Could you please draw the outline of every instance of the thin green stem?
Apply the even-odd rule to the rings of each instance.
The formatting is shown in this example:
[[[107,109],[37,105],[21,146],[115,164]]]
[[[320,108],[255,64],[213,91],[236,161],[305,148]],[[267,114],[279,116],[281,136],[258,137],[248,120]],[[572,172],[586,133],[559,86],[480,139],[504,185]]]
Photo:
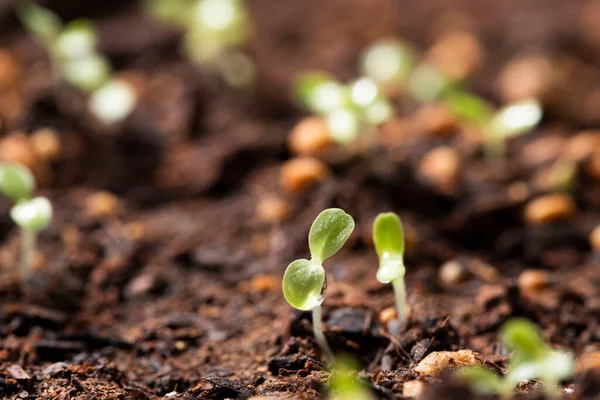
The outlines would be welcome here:
[[[36,237],[37,233],[33,230],[24,228],[21,228],[21,272],[22,278],[26,278],[29,275],[34,254],[35,250],[36,242]]]
[[[407,319],[406,302],[406,290],[405,285],[404,278],[393,280],[392,283],[394,290],[398,320],[403,323],[405,323]]]
[[[322,320],[322,309],[320,305],[312,310],[312,318],[313,332],[317,343],[321,348],[324,354],[330,361],[333,360],[334,356],[332,351],[328,344],[323,331]]]

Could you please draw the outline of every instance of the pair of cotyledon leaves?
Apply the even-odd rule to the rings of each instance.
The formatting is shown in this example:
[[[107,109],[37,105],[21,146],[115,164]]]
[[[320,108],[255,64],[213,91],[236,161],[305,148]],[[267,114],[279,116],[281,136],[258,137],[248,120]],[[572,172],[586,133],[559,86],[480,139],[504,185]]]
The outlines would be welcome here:
[[[339,208],[326,209],[318,215],[311,227],[308,238],[311,255],[311,260],[302,259],[296,260],[289,265],[285,272],[282,284],[284,296],[290,305],[301,310],[311,310],[320,305],[324,298],[325,280],[325,272],[322,265],[323,261],[337,253],[345,243],[353,231],[355,224],[352,217]],[[398,217],[393,212],[378,215],[374,223],[373,232],[376,250],[380,259],[380,266],[376,277],[382,282],[387,283],[403,277],[404,273],[403,255],[404,251],[404,239],[402,226]]]

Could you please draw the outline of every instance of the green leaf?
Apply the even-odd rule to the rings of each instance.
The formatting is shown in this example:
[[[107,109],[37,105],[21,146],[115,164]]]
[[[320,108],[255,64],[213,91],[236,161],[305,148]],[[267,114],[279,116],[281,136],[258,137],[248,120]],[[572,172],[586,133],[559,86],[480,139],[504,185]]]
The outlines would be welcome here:
[[[313,112],[321,114],[325,114],[338,108],[342,108],[348,101],[348,94],[345,88],[332,77],[328,74],[320,72],[313,72],[300,75],[296,80],[294,87],[294,93],[299,102]]]
[[[321,304],[324,298],[325,271],[321,265],[304,259],[299,259],[291,263],[287,268],[283,277],[282,286],[284,297],[291,306],[300,310],[311,310]]]
[[[452,90],[444,95],[444,101],[458,118],[468,123],[473,123],[478,124],[487,123],[490,119],[492,115],[492,106],[482,98],[473,94],[459,90]]]
[[[358,371],[360,371],[360,364],[351,356],[343,354],[341,355],[336,355],[335,359],[331,367],[330,394],[330,398],[338,400],[373,400],[374,398],[364,384],[356,376]]]
[[[10,212],[11,217],[16,224],[22,228],[37,232],[46,228],[52,220],[52,207],[50,201],[44,197],[37,197],[33,199],[21,201],[14,206],[13,207]]]
[[[16,7],[17,14],[22,23],[28,31],[44,41],[46,45],[50,45],[56,38],[62,29],[62,22],[58,16],[50,10],[40,6],[33,1],[21,0]]]
[[[458,372],[459,378],[469,383],[474,391],[478,394],[482,395],[502,393],[502,382],[500,377],[490,370],[484,367],[465,367]]]
[[[92,56],[96,51],[97,40],[98,40],[94,24],[90,20],[79,19],[68,23],[57,38],[54,46],[54,50],[59,58],[65,58],[74,59]]]
[[[415,53],[411,46],[401,41],[394,39],[384,39],[375,42],[365,50],[361,58],[361,69],[364,74],[377,82],[386,83],[396,83],[400,85],[405,84],[415,66]]]
[[[500,139],[506,139],[524,134],[530,131],[538,125],[542,119],[543,113],[542,107],[539,101],[534,99],[530,100],[526,100],[510,104],[497,111],[493,116],[489,128],[493,136]]]
[[[373,224],[373,238],[376,250],[377,253],[381,260],[387,260],[391,258],[402,259],[404,254],[404,234],[402,224],[400,219],[394,212],[389,212],[385,213],[382,213],[377,216]]]
[[[330,257],[340,250],[349,237],[353,230],[355,225],[353,218],[338,207],[325,210],[318,215],[311,227],[308,238],[311,255],[313,261],[320,264],[326,259]]]
[[[17,163],[7,162],[0,164],[0,192],[15,202],[30,198],[35,188],[35,180],[29,169],[22,165]]]
[[[452,81],[437,68],[430,64],[420,64],[413,72],[408,83],[408,90],[412,97],[423,103],[431,102],[439,98],[445,91],[451,87]]]
[[[542,340],[538,327],[529,320],[522,318],[513,318],[506,322],[501,329],[500,333],[502,340],[509,349],[514,352],[511,362],[515,364],[527,362],[538,359],[544,356],[549,349]]]

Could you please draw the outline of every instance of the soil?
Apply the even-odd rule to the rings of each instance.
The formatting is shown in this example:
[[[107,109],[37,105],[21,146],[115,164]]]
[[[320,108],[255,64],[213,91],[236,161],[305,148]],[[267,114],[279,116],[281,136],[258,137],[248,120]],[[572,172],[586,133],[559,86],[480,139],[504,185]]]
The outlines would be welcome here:
[[[312,335],[310,315],[293,310],[283,299],[279,282],[289,261],[308,255],[306,235],[315,216],[326,207],[341,207],[354,217],[358,225],[345,248],[327,264],[328,290],[324,305],[325,332],[335,352],[352,353],[365,367],[360,376],[378,399],[401,399],[403,383],[418,378],[412,368],[431,352],[473,349],[487,364],[501,371],[508,361],[496,331],[511,316],[524,316],[539,324],[546,341],[580,355],[600,350],[600,253],[592,251],[587,236],[600,222],[600,182],[587,175],[582,164],[572,193],[578,210],[568,218],[543,225],[530,225],[523,220],[523,207],[544,190],[532,189],[514,197],[514,182],[532,187],[535,173],[556,158],[538,162],[525,148],[537,154],[549,147],[538,139],[557,136],[565,139],[599,122],[597,113],[574,108],[598,86],[600,39],[583,21],[591,2],[560,0],[543,2],[459,0],[406,0],[248,1],[255,28],[246,49],[257,64],[258,78],[253,90],[240,91],[225,87],[212,72],[194,65],[180,56],[181,30],[143,15],[135,1],[52,0],[43,3],[65,18],[92,17],[100,29],[100,47],[118,69],[138,79],[143,88],[142,100],[132,116],[117,130],[104,129],[81,109],[81,94],[63,84],[54,85],[46,52],[19,27],[9,1],[0,3],[0,46],[17,57],[16,97],[2,102],[2,135],[50,126],[58,132],[62,146],[60,157],[44,166],[39,192],[52,200],[56,214],[52,225],[39,236],[39,251],[44,256],[34,274],[23,282],[15,268],[19,237],[8,215],[9,201],[0,200],[0,393],[4,399],[243,399],[253,396],[312,399],[326,396],[329,375]],[[343,80],[355,77],[360,50],[377,38],[392,35],[407,39],[423,50],[432,45],[436,33],[449,23],[473,30],[486,49],[484,66],[467,81],[471,89],[499,105],[495,79],[511,56],[524,52],[540,52],[567,57],[588,73],[576,74],[562,107],[550,108],[539,130],[511,141],[505,159],[491,162],[459,135],[441,137],[414,133],[399,147],[380,145],[359,155],[339,157],[332,164],[332,175],[299,195],[284,194],[279,183],[280,164],[290,158],[286,143],[289,130],[305,115],[291,100],[290,83],[296,74],[307,69],[325,69]],[[381,322],[380,312],[393,305],[392,287],[376,281],[377,258],[370,240],[371,224],[377,213],[391,210],[400,214],[408,234],[406,279],[410,306],[410,325],[398,330]],[[416,173],[424,153],[442,143],[459,149],[463,165],[459,183],[449,192],[436,190]],[[449,374],[427,379],[423,399],[478,398]],[[567,385],[567,398],[600,399],[600,373],[580,371]],[[121,205],[111,217],[93,218],[86,211],[86,197],[99,189],[116,193]],[[291,208],[290,218],[278,223],[261,222],[256,204],[267,195],[281,196]],[[516,283],[525,268],[545,270],[550,278],[547,288],[530,292]],[[439,280],[439,266],[454,259],[466,272],[460,282],[449,285]],[[519,397],[544,398],[534,383],[519,388]],[[412,117],[418,105],[403,101],[397,108],[401,116]]]

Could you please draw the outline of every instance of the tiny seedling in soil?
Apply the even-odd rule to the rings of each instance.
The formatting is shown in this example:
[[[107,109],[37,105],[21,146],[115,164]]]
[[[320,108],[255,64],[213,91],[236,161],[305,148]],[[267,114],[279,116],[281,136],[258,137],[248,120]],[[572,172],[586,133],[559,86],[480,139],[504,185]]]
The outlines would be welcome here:
[[[318,215],[311,227],[308,238],[311,256],[311,260],[301,259],[293,261],[286,269],[282,283],[283,294],[288,303],[294,308],[305,311],[312,310],[314,337],[328,359],[333,360],[333,354],[325,338],[322,327],[322,314],[321,305],[324,299],[327,285],[325,271],[322,265],[325,260],[337,253],[348,239],[354,228],[354,219],[341,209],[334,208],[325,210]]]
[[[394,290],[398,318],[403,325],[407,321],[406,302],[406,289],[404,279],[405,272],[404,259],[404,234],[402,224],[400,218],[393,212],[379,214],[376,218],[373,225],[373,238],[375,246],[380,262],[376,276],[379,281],[383,283],[392,283]]]
[[[0,166],[0,192],[11,199],[15,204],[10,211],[10,215],[13,220],[21,229],[21,273],[23,278],[28,277],[36,245],[36,239],[38,232],[46,228],[49,224],[52,218],[52,206],[48,199],[43,197],[30,198],[35,188],[35,180],[31,173],[28,169],[21,165],[13,163],[2,163]]]
[[[337,355],[335,360],[331,366],[331,375],[329,387],[329,398],[332,400],[374,400],[373,396],[369,390],[360,380],[355,373],[360,370],[359,364],[352,356],[343,355]]]
[[[225,82],[232,87],[242,88],[250,86],[254,80],[255,66],[251,58],[239,48],[248,40],[251,25],[248,13],[242,0],[147,0],[146,8],[149,13],[163,19],[172,21],[185,29],[186,33],[184,47],[187,57],[199,65],[214,66]]]
[[[338,143],[347,144],[353,142],[362,134],[366,134],[373,131],[375,127],[382,124],[391,119],[394,113],[392,105],[381,93],[378,86],[373,79],[366,77],[361,77],[345,85],[341,84],[328,74],[320,72],[310,72],[302,75],[297,79],[294,88],[295,96],[300,103],[313,113],[321,116],[325,119],[330,137]]]
[[[26,29],[43,43],[47,50],[52,62],[55,73],[70,84],[89,95],[88,109],[102,122],[108,125],[118,123],[127,117],[133,110],[137,102],[137,96],[133,87],[125,81],[114,77],[111,65],[107,57],[98,52],[97,48],[98,36],[94,25],[90,20],[79,19],[63,24],[59,17],[51,11],[31,1],[23,1],[17,5],[17,13]]]
[[[509,397],[520,382],[535,379],[541,379],[544,383],[545,391],[549,397],[556,397],[560,382],[573,376],[575,369],[574,359],[568,354],[554,350],[543,341],[538,327],[528,320],[521,318],[514,318],[505,323],[500,332],[503,343],[512,353],[508,366],[508,372],[502,377],[483,367],[467,367],[460,371],[460,377],[470,383],[474,391],[483,394],[494,394]]]

